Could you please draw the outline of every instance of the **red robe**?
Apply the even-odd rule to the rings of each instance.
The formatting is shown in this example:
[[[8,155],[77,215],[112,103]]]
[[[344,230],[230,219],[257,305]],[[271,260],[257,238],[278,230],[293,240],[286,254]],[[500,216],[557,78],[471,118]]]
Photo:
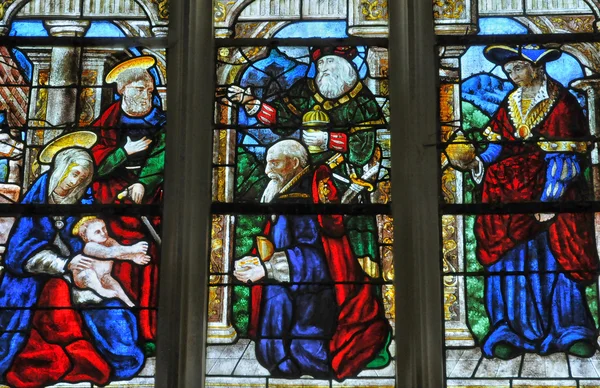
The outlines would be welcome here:
[[[143,240],[150,242],[148,253],[152,258],[151,263],[143,267],[133,263],[115,260],[112,273],[119,282],[140,308],[139,312],[140,334],[146,340],[156,340],[156,310],[158,295],[158,256],[160,249],[153,241],[146,227],[138,217],[115,217],[107,221],[107,225],[112,234],[120,243],[129,245]],[[118,141],[119,122],[121,115],[120,102],[114,102],[92,126],[103,127],[97,131],[99,138],[98,142],[92,149],[92,153],[97,166],[119,146]],[[133,173],[119,175],[113,174],[107,177],[102,177],[95,181],[93,185],[94,195],[97,203],[112,204],[118,201],[117,195],[138,180]],[[143,203],[148,204],[159,203],[161,196],[160,188],[154,195],[148,197]],[[151,220],[156,230],[160,230],[160,219]],[[126,199],[121,203],[133,203]]]
[[[343,215],[319,215],[318,219],[321,227],[321,238],[331,278],[334,283],[345,282],[334,286],[338,310],[337,325],[329,346],[332,369],[336,379],[341,380],[354,376],[361,372],[369,362],[373,360],[386,344],[391,328],[386,318],[382,300],[377,294],[378,285],[372,284],[372,280],[365,274],[354,256],[349,242],[345,234]],[[261,285],[254,285],[252,289],[252,306],[249,333],[252,338],[256,335],[259,323],[262,289]],[[331,175],[327,166],[320,166],[314,174],[312,185],[312,197],[314,203],[319,203],[319,181]],[[328,201],[338,201],[336,188],[330,178]],[[265,235],[269,234],[271,226],[269,222],[265,229]]]
[[[477,217],[475,228],[477,240],[477,257],[483,265],[488,266],[498,261],[507,252],[520,244],[533,239],[536,235],[548,229],[550,248],[562,268],[568,271],[580,271],[569,274],[574,279],[580,281],[591,281],[596,276],[593,272],[598,270],[598,257],[596,252],[593,213],[558,213],[549,223],[541,223],[531,214],[481,215]],[[547,165],[545,158],[546,153],[536,142],[531,143],[503,144],[501,153],[497,160],[487,167],[483,185],[482,203],[540,202],[546,179]],[[546,140],[576,140],[589,134],[587,127],[587,121],[575,97],[554,81],[548,80],[548,90],[552,103],[543,119],[530,129],[535,138],[542,137]],[[510,101],[508,97],[502,104],[489,125],[493,132],[500,135],[503,141],[519,140],[515,135],[517,129],[510,115]],[[571,184],[566,189],[559,201],[573,201],[581,198],[581,189],[576,185]]]
[[[37,305],[38,309],[34,314],[29,338],[25,346],[15,358],[11,367],[6,374],[6,380],[12,387],[25,388],[36,388],[61,382],[74,383],[85,381],[90,381],[102,385],[108,383],[111,373],[111,368],[91,343],[88,333],[84,330],[81,316],[72,306],[69,285],[62,279],[55,278],[47,281],[38,299]]]

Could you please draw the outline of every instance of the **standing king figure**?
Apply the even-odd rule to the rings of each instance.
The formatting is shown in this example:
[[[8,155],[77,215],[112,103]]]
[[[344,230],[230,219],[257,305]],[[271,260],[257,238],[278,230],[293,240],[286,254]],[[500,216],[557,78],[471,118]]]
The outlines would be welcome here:
[[[566,352],[582,357],[589,357],[595,354],[597,331],[585,297],[585,287],[597,279],[598,259],[595,243],[593,213],[536,213],[532,214],[486,214],[477,216],[475,227],[478,259],[485,269],[485,304],[491,323],[490,333],[483,340],[482,349],[485,356],[509,359],[526,352],[534,352],[542,355],[557,352]],[[501,66],[517,88],[503,101],[484,132],[490,142],[488,148],[471,162],[452,162],[455,166],[470,169],[476,182],[483,183],[482,203],[541,202],[568,202],[584,199],[587,191],[583,173],[588,163],[589,146],[585,138],[589,135],[587,121],[577,100],[568,90],[546,74],[545,64],[561,57],[561,51],[533,46],[512,47],[504,46],[489,46],[483,52],[488,60]]]

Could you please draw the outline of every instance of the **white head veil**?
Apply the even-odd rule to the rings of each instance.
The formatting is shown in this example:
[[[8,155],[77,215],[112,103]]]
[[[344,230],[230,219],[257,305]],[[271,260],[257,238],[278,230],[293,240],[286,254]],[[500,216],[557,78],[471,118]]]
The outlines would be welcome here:
[[[79,201],[92,181],[94,170],[94,165],[92,157],[87,150],[79,148],[68,148],[58,152],[55,157],[51,171],[48,188],[48,196],[50,197],[57,186],[66,176],[73,167],[81,167],[88,171],[89,173],[85,180],[76,187],[66,196],[61,198],[60,203],[65,204],[74,204]]]

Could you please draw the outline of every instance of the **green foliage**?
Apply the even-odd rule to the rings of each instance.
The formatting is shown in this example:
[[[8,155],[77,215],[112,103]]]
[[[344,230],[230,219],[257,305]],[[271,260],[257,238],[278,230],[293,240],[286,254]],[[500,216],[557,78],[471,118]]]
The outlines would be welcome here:
[[[483,277],[467,277],[466,281],[467,283],[467,302],[468,320],[472,333],[474,334],[478,341],[481,341],[489,331],[490,327],[490,323],[485,309],[484,300],[484,282]]]
[[[484,144],[479,144],[488,140],[482,133],[490,120],[490,117],[474,105],[466,101],[461,101],[462,116],[462,129],[467,139],[476,143],[477,154],[482,152],[488,147]]]
[[[237,148],[238,156],[237,154],[236,181],[236,189],[235,194],[236,198],[240,199],[259,200],[270,179],[264,174],[264,166],[259,161],[254,154],[248,151],[243,147],[238,146]]]
[[[474,335],[480,340],[489,332],[490,323],[485,309],[484,288],[484,281],[482,277],[467,277],[467,301],[468,321]],[[465,248],[466,268],[468,272],[473,272],[482,271],[483,267],[478,261],[476,255],[477,242],[473,231],[476,217],[471,215],[466,215],[464,218],[464,230]]]
[[[589,187],[593,187],[593,179],[592,174],[592,170],[589,166],[584,169],[583,174],[584,179],[587,183]]]
[[[236,236],[235,257],[240,258],[251,253],[252,248],[255,242],[256,236],[261,235],[263,232],[266,217],[261,215],[240,215],[236,217],[236,230],[235,228]]]
[[[250,311],[250,288],[246,286],[233,286],[233,305],[232,324],[240,336],[247,336]]]
[[[235,242],[235,258],[239,258],[251,254],[252,250],[255,245],[256,236],[263,234],[264,226],[266,220],[266,216],[260,215],[236,215]],[[250,289],[248,286],[233,286],[232,304],[233,311],[232,324],[241,336],[247,335],[250,312]]]
[[[598,293],[597,282],[585,288],[586,296],[587,302],[596,325],[597,328],[599,324],[598,297]]]
[[[477,242],[475,237],[474,230],[475,221],[476,217],[472,215],[464,215],[464,233],[465,247],[466,267],[468,272],[478,272],[483,270],[482,266],[477,259],[476,254]]]
[[[143,350],[146,357],[155,357],[156,355],[156,344],[153,342],[145,342],[143,346]]]
[[[465,133],[475,132],[478,133],[479,140],[484,139],[480,132],[485,128],[490,119],[486,114],[474,105],[469,102],[463,100],[461,103],[462,115],[462,128]]]

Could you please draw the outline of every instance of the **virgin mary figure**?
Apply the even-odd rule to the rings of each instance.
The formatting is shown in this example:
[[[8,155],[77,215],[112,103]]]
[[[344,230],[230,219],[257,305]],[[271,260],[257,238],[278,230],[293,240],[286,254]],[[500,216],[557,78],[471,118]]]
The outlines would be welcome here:
[[[69,232],[80,218],[72,215],[52,216],[48,215],[36,216],[26,215],[17,220],[10,235],[4,262],[4,272],[0,282],[0,382],[15,387],[40,387],[62,382],[76,383],[85,381],[103,385],[113,379],[127,379],[133,377],[143,366],[144,356],[138,345],[137,320],[118,299],[102,299],[90,290],[77,288],[73,285],[70,274],[73,269],[89,268],[90,260],[82,255],[83,242]],[[36,180],[22,201],[23,204],[58,205],[91,204],[92,198],[89,188],[94,172],[94,162],[88,150],[96,141],[96,135],[90,132],[74,132],[52,141],[40,154],[40,162],[50,164],[50,169]]]

